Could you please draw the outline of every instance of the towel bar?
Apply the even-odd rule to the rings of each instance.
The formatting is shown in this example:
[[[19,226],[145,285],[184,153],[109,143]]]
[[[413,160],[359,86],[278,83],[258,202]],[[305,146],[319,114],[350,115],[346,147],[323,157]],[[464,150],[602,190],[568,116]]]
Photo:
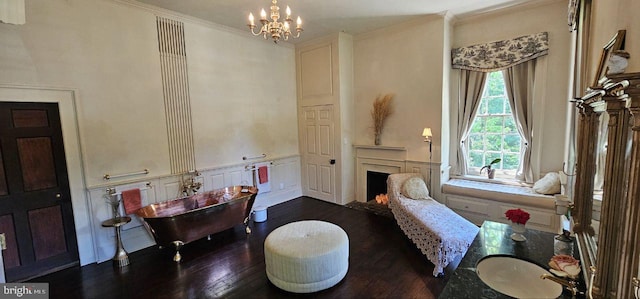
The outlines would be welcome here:
[[[121,192],[116,192],[116,187],[108,187],[110,188],[106,188],[105,192],[108,194],[113,195],[121,194]],[[150,182],[148,182],[145,184],[146,186],[147,187],[143,188],[138,189],[141,191],[145,191],[153,188],[153,187]]]
[[[242,160],[251,160],[255,159],[266,158],[267,155],[264,153],[259,156],[249,157],[243,156]]]
[[[251,171],[259,169],[254,165],[246,165],[245,167],[245,171]],[[274,162],[273,161],[269,161],[267,167],[277,166],[278,165],[283,165],[281,164],[274,164]]]
[[[113,178],[125,177],[126,176],[140,175],[145,174],[143,175],[149,174],[149,170],[148,169],[144,169],[144,170],[136,172],[132,172],[128,173],[114,175],[106,174],[103,176],[104,180],[109,180]]]

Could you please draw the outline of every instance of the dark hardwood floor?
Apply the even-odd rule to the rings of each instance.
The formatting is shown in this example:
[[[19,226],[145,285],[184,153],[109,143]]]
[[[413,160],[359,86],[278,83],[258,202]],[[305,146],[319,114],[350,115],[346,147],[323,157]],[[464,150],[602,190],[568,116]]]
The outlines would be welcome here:
[[[49,282],[51,298],[287,298],[302,297],[325,298],[437,298],[461,258],[445,269],[445,277],[438,278],[432,277],[433,265],[401,231],[394,219],[329,203],[306,197],[302,197],[269,208],[267,222],[251,224],[254,233],[247,236],[242,225],[214,235],[210,241],[203,239],[186,245],[181,251],[183,258],[181,263],[172,262],[173,250],[168,248],[160,249],[154,246],[130,254],[131,264],[121,269],[113,268],[111,261],[66,269],[31,281],[34,282]],[[274,229],[289,222],[311,219],[323,220],[339,225],[348,233],[350,249],[349,269],[345,278],[333,288],[310,294],[294,294],[279,289],[269,282],[265,273],[263,246],[265,237]]]

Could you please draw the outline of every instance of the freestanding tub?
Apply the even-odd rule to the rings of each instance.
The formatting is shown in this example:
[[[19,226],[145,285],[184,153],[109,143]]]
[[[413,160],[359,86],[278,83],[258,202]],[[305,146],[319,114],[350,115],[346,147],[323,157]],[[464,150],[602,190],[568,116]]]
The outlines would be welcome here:
[[[243,222],[247,234],[251,233],[248,223],[250,213],[258,191],[256,187],[246,186],[232,186],[224,188],[196,194],[191,196],[170,200],[146,206],[136,211],[136,215],[144,220],[143,223],[153,236],[157,244],[161,246],[175,246],[176,252],[173,259],[177,262],[181,261],[180,249],[183,245],[210,235],[233,227]]]

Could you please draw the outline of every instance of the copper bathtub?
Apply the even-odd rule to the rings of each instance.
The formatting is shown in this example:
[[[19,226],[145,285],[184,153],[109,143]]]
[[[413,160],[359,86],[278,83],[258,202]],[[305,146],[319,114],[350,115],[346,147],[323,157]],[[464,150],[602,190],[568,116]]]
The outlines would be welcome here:
[[[249,217],[258,189],[250,186],[232,186],[225,188],[219,189],[149,205],[137,210],[135,214],[142,219],[145,226],[153,236],[157,244],[161,246],[175,245],[176,253],[173,260],[178,262],[182,259],[179,250],[185,244],[244,223],[247,234],[251,232],[248,226]]]

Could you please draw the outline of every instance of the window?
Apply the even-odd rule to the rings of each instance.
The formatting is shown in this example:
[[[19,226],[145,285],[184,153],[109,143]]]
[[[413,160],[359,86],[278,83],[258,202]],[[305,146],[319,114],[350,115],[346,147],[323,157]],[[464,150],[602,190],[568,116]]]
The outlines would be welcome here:
[[[467,151],[468,173],[472,175],[479,175],[480,169],[495,159],[500,158],[501,162],[492,166],[496,171],[495,178],[514,179],[521,159],[521,137],[517,129],[509,104],[502,72],[493,72],[488,74],[478,112],[472,124],[470,133],[466,143]]]

